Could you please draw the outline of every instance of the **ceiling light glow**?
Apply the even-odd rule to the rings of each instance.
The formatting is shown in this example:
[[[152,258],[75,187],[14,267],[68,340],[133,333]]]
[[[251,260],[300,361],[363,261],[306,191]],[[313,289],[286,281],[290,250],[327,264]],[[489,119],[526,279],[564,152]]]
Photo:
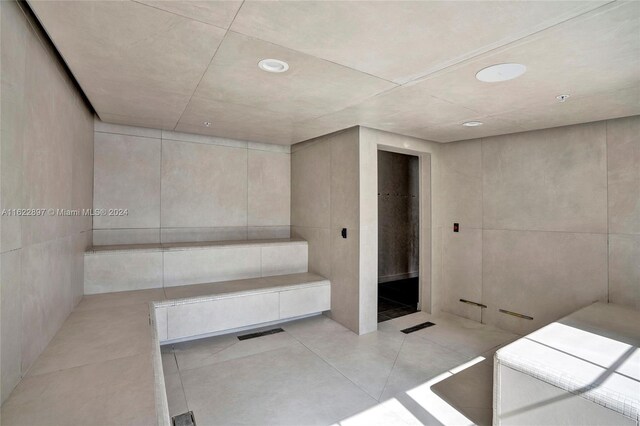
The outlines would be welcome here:
[[[203,125],[206,127],[210,127],[211,126],[211,122],[206,121],[204,123],[203,121]]]
[[[289,69],[289,65],[285,62],[281,60],[275,59],[263,59],[258,63],[258,67],[263,70],[268,72],[275,73],[281,73],[286,71]]]
[[[462,125],[466,127],[475,127],[483,125],[485,123],[478,121],[467,121],[469,122],[464,122]]]
[[[556,99],[561,103],[563,103],[571,96],[568,94],[562,94],[557,96],[556,95]]]
[[[520,76],[526,72],[526,66],[521,64],[513,63],[506,63],[489,66],[477,72],[476,77],[480,81],[492,83],[506,81],[514,79]]]

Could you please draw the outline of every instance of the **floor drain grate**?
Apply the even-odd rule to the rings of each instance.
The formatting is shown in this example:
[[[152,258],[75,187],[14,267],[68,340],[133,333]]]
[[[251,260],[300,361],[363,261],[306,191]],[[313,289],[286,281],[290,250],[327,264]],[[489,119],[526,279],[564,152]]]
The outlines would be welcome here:
[[[414,326],[401,330],[403,333],[407,334],[426,328],[437,325],[431,322],[423,322],[425,323],[418,324]]]
[[[185,413],[177,415],[172,417],[172,422],[173,426],[196,426],[196,424],[194,416],[192,411],[190,411]]]
[[[246,340],[273,334],[276,334],[285,331],[281,328],[275,328],[273,329],[244,335],[238,336],[238,339],[242,341],[242,340]]]

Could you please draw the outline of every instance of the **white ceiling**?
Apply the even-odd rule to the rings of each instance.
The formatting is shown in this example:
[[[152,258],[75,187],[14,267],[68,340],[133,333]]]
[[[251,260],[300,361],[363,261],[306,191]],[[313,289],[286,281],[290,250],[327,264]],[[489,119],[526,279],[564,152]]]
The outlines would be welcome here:
[[[243,1],[28,1],[103,121],[272,143],[290,144],[358,124],[440,142],[454,141],[640,114],[640,2],[602,1]],[[514,61],[527,65],[527,71],[521,78],[501,83],[484,83],[475,79],[475,73],[487,65]],[[273,75],[257,69],[258,60],[274,57],[290,63],[289,72]],[[484,126],[471,128],[460,126],[466,120],[482,120]],[[571,94],[569,101],[560,103],[555,99],[558,94]]]

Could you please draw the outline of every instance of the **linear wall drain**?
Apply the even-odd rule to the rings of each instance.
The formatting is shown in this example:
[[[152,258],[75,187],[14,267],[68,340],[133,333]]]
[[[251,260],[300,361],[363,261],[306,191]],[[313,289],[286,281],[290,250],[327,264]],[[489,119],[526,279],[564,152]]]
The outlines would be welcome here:
[[[196,424],[194,416],[192,411],[190,411],[185,413],[177,415],[172,417],[172,422],[173,426],[196,426]]]
[[[464,299],[459,299],[459,301],[463,303],[472,305],[477,306],[483,308],[487,308],[487,306],[483,304],[476,302],[471,301]]]
[[[237,337],[240,341],[264,336],[274,334],[276,334],[285,331],[281,328],[275,328],[274,329],[243,335]]]
[[[520,318],[529,320],[533,320],[535,318],[526,315],[510,311],[502,309],[499,309],[499,312],[513,316]]]
[[[407,334],[426,328],[437,325],[431,322],[423,322],[425,323],[418,324],[414,326],[401,330],[403,333]]]

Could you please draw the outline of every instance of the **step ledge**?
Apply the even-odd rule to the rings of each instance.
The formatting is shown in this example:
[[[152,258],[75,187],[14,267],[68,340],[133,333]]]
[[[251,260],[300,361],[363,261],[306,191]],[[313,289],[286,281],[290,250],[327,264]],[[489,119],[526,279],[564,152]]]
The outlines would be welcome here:
[[[92,247],[85,252],[85,255],[105,255],[114,253],[131,252],[163,252],[193,250],[202,250],[216,248],[224,249],[230,248],[276,246],[289,245],[308,245],[307,241],[299,238],[293,238],[289,239],[275,239],[253,240],[240,240],[180,243],[148,244],[113,245]]]
[[[232,291],[221,293],[189,297],[177,298],[173,298],[161,301],[153,302],[156,308],[175,306],[207,302],[212,301],[260,294],[302,289],[330,285],[330,281],[318,275],[319,279],[315,281],[307,281],[299,283],[282,285],[276,285],[267,287],[252,289],[248,289],[237,291]],[[210,283],[213,284],[221,284],[219,283]],[[233,281],[225,281],[228,283]],[[196,284],[196,286],[204,284]]]

